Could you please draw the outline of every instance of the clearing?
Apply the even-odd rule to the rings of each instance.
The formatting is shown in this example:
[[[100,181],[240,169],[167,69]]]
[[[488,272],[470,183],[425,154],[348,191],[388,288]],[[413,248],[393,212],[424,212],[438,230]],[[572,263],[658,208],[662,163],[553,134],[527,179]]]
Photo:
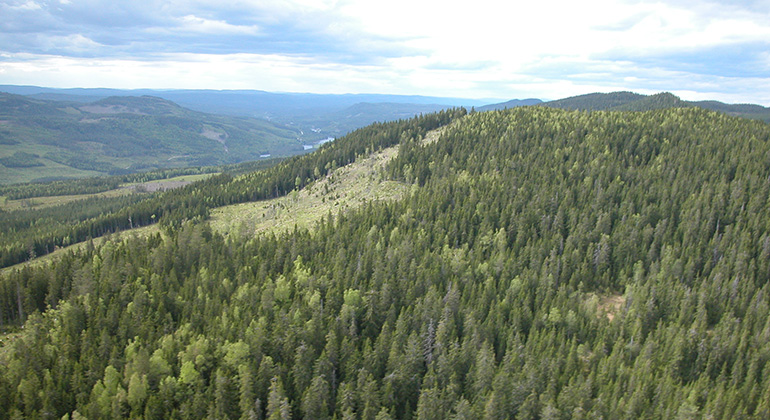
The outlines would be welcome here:
[[[405,196],[411,189],[410,185],[398,181],[385,180],[385,165],[397,155],[399,146],[397,145],[374,153],[367,157],[357,159],[354,163],[337,169],[330,174],[312,183],[301,190],[294,191],[286,196],[274,199],[245,203],[222,207],[212,210],[210,223],[213,230],[226,235],[233,234],[244,236],[251,236],[266,232],[277,233],[293,229],[295,225],[299,228],[311,228],[322,218],[330,213],[334,215],[356,208],[368,202],[380,200],[396,200]],[[423,144],[437,141],[444,129],[439,128],[428,133],[423,140]]]

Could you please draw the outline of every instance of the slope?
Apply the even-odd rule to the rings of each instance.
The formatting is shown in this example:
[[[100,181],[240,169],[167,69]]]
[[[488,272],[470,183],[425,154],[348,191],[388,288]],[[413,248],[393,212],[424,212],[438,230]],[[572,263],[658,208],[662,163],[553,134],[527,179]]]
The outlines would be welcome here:
[[[639,94],[625,91],[623,92],[601,93],[594,93],[565,98],[557,100],[546,102],[542,105],[550,107],[569,110],[607,110],[643,99],[646,96]]]
[[[210,165],[255,160],[261,155],[285,156],[302,152],[303,148],[294,131],[262,120],[218,116],[192,111],[165,100],[153,97],[111,97],[88,103],[81,103],[41,100],[10,94],[0,94],[0,157],[0,183],[14,183],[55,178],[66,178],[135,172],[142,170],[195,165]]]
[[[481,112],[495,110],[501,110],[523,106],[530,106],[542,104],[543,100],[531,98],[530,99],[518,100],[520,99],[515,99],[501,103],[487,105],[475,108],[477,111]]]
[[[113,96],[138,96],[147,95],[164,98],[199,112],[264,119],[295,128],[300,133],[299,137],[307,144],[331,137],[338,137],[375,122],[389,121],[401,118],[410,118],[420,114],[460,106],[468,107],[486,105],[490,100],[410,95],[362,94],[324,94],[272,92],[253,90],[152,90],[148,89],[132,90],[100,89],[57,89],[29,86],[0,85],[0,90],[42,99],[53,99],[80,102],[89,97],[91,101]]]
[[[351,211],[372,202],[402,199],[410,190],[410,184],[388,179],[385,175],[385,169],[388,163],[398,155],[399,146],[395,145],[372,153],[368,156],[360,156],[355,162],[337,169],[302,188],[282,197],[221,207],[212,210],[210,223],[213,230],[224,235],[234,235],[242,237],[248,237],[266,232],[278,234],[297,228],[304,229],[313,229],[319,221],[326,217]],[[422,140],[423,145],[437,141],[446,126],[429,131]]]
[[[223,168],[224,173],[180,189],[149,197],[135,194],[108,199],[96,197],[59,206],[32,211],[0,212],[0,266],[10,266],[47,253],[57,248],[121,230],[160,222],[170,228],[178,227],[183,222],[207,217],[211,209],[221,206],[284,196],[309,184],[339,167],[351,164],[359,157],[395,145],[401,140],[425,135],[429,131],[446,124],[465,112],[461,108],[385,124],[376,124],[356,131],[332,143],[327,143],[314,153],[294,157],[278,162],[270,160],[227,166]],[[28,185],[21,188],[5,188],[9,193],[23,197],[36,197],[38,192],[59,191],[70,194],[84,187],[95,193],[105,191],[118,180],[114,177],[88,180],[81,183],[50,184],[38,189],[36,185]],[[204,168],[190,168],[194,174],[211,171]],[[131,177],[144,183],[145,174],[138,174]],[[264,168],[263,161],[269,169],[253,172],[254,169]],[[242,175],[244,166],[253,171]],[[170,171],[158,171],[155,175],[162,175]],[[183,169],[172,172],[190,172]]]
[[[436,142],[423,143],[424,133],[442,124],[428,119],[372,126],[315,153],[292,159],[268,171],[188,189],[186,193],[206,203],[248,194],[239,188],[289,195],[374,152],[398,144],[398,154],[384,166],[387,180],[411,185],[402,199],[374,201],[322,218],[312,230],[300,228],[221,236],[200,216],[165,225],[165,235],[129,238],[81,249],[45,266],[13,271],[0,276],[0,312],[6,325],[25,326],[0,352],[0,412],[12,417],[64,416],[98,418],[456,418],[766,418],[770,413],[770,379],[765,374],[770,356],[768,340],[770,251],[770,128],[765,124],[692,107],[644,112],[572,112],[540,106],[471,114],[448,126]]]

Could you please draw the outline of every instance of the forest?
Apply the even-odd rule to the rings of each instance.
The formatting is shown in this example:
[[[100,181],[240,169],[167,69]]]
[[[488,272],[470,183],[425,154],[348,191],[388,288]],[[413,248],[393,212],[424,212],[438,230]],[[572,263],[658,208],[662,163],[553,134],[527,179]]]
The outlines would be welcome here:
[[[244,174],[224,174],[143,200],[69,218],[51,209],[52,231],[31,219],[3,225],[3,235],[22,238],[0,250],[5,266],[27,260],[32,251],[86,240],[57,258],[5,268],[0,275],[0,419],[199,418],[224,419],[576,419],[593,418],[766,419],[770,413],[770,125],[694,107],[638,112],[562,110],[544,107],[524,107],[501,111],[469,112],[459,109],[365,127],[305,155],[289,158],[266,169]],[[282,233],[222,236],[206,221],[212,208],[290,194],[369,153],[396,145],[400,148],[383,176],[411,186],[405,199],[372,202],[328,215],[312,229],[288,228]],[[88,239],[124,228],[130,215],[133,225],[159,223],[163,228],[148,235],[122,235],[104,243]],[[442,128],[438,142],[422,142],[428,132]]]
[[[167,100],[151,96],[131,97],[109,97],[89,102],[79,102],[42,99],[0,92],[0,145],[4,146],[0,151],[0,185],[113,175],[124,175],[153,170],[172,169],[193,166],[213,166],[257,160],[262,154],[283,157],[303,153],[302,143],[298,138],[299,130],[262,119],[208,114],[187,109]]]

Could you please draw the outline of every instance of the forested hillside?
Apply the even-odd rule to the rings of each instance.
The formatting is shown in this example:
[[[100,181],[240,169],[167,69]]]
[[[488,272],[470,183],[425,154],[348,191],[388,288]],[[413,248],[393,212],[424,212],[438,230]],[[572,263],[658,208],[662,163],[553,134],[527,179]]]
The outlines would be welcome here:
[[[730,115],[770,122],[770,108],[752,104],[727,104],[716,101],[685,101],[669,92],[664,92],[652,95],[645,95],[629,92],[613,92],[611,93],[594,93],[581,95],[542,103],[548,107],[571,110],[583,110],[596,111],[601,110],[624,111],[645,111],[674,108],[699,107],[724,113]]]
[[[298,130],[259,119],[229,117],[202,113],[183,108],[172,102],[156,97],[111,97],[87,103],[35,99],[0,92],[0,184],[5,184],[133,173],[157,169],[193,166],[230,164],[259,159],[264,155],[287,157],[304,152]]]
[[[466,114],[461,110],[368,127],[310,154],[288,160],[265,171],[234,178],[216,177],[165,196],[162,232],[84,246],[46,264],[16,268],[0,274],[0,327],[6,331],[0,351],[0,418],[63,418],[371,419],[770,418],[770,289],[770,126],[694,107],[643,112],[583,112],[537,107]],[[221,237],[206,222],[209,207],[288,194],[368,153],[399,143],[399,154],[387,165],[387,178],[412,185],[410,195],[398,201],[372,201],[359,208],[328,215],[311,231],[297,228],[282,234]],[[421,142],[428,130],[446,126],[438,142]]]

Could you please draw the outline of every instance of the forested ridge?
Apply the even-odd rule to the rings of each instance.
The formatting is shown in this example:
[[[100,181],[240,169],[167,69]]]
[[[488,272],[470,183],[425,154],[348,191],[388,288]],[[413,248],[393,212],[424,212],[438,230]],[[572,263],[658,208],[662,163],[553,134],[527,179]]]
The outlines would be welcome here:
[[[686,101],[669,92],[663,92],[648,96],[630,92],[614,92],[610,93],[594,93],[565,98],[542,103],[543,106],[572,110],[633,111],[646,111],[675,108],[698,107],[723,113],[730,115],[770,122],[770,109],[757,104],[728,104],[716,101]],[[481,108],[498,107],[505,104],[498,104]]]
[[[465,110],[460,108],[385,124],[377,124],[357,130],[311,154],[292,157],[281,162],[267,162],[276,166],[235,176],[244,167],[261,166],[262,162],[222,166],[224,173],[179,189],[149,196],[129,196],[105,199],[95,198],[46,209],[28,211],[0,212],[0,267],[10,266],[48,253],[57,248],[122,230],[149,225],[158,222],[167,227],[178,227],[183,221],[208,217],[209,210],[216,207],[286,195],[295,189],[303,187],[339,166],[351,163],[359,156],[397,144],[404,139],[421,138],[430,130],[440,127],[465,114]],[[81,188],[90,188],[81,181],[69,181],[65,185]],[[151,178],[151,174],[128,175],[134,179]],[[29,184],[22,192],[33,192],[38,189]]]
[[[770,296],[770,125],[695,108],[634,112],[582,112],[534,107],[468,114],[453,112],[367,127],[342,142],[251,175],[207,181],[175,192],[197,211],[171,217],[161,233],[82,247],[46,264],[15,269],[0,275],[0,322],[8,332],[0,351],[0,418],[70,418],[365,419],[770,418]],[[399,154],[386,169],[390,178],[414,185],[408,198],[392,202],[370,202],[360,208],[329,215],[313,231],[295,229],[284,234],[225,238],[208,228],[206,208],[285,194],[368,152],[399,143]],[[449,123],[438,141],[426,144],[419,140],[429,130]]]

